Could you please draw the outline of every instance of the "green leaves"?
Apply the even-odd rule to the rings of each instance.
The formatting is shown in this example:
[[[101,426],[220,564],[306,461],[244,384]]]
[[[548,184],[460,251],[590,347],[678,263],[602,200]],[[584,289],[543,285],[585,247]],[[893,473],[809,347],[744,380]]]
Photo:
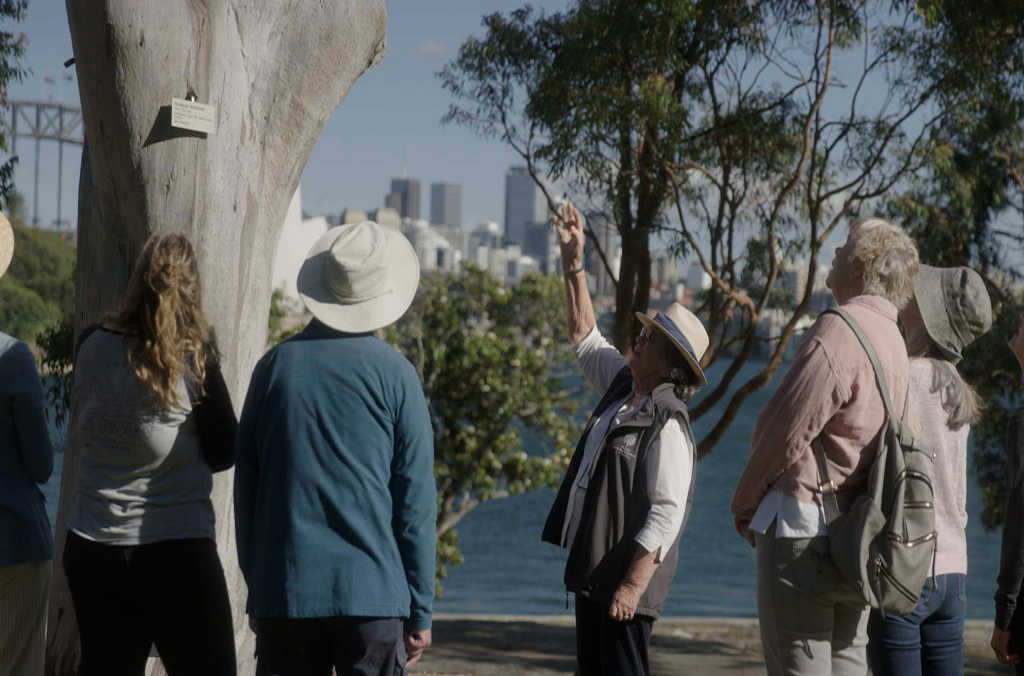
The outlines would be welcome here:
[[[7,90],[9,83],[20,81],[26,73],[19,62],[24,53],[26,40],[24,34],[0,29],[0,107],[6,107],[8,103]],[[0,210],[6,213],[12,208],[8,198],[14,193],[13,173],[16,157],[10,157],[0,163]],[[5,22],[22,20],[27,7],[27,0],[3,0],[0,4],[0,18]],[[0,115],[0,152],[9,156],[7,123],[9,114]]]
[[[44,329],[72,313],[74,306],[74,284],[75,250],[54,233],[26,227],[16,219],[11,220],[15,235],[15,253],[8,271],[0,280],[0,330],[33,344]]]
[[[480,502],[556,484],[567,463],[574,438],[578,403],[563,383],[570,370],[571,354],[564,337],[564,308],[562,284],[559,278],[528,274],[518,287],[506,287],[484,270],[467,265],[457,274],[425,273],[412,307],[399,322],[383,330],[384,337],[409,359],[420,373],[431,414],[435,438],[435,475],[438,491],[438,580],[444,577],[446,567],[462,561],[453,529],[460,519]]]

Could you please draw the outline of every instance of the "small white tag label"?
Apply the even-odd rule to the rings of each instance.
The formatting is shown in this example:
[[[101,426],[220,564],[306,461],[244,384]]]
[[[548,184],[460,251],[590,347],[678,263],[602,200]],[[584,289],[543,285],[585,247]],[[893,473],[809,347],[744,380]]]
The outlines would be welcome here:
[[[215,127],[216,106],[212,104],[205,104],[172,97],[171,126],[176,128],[202,132],[209,134],[214,133]]]

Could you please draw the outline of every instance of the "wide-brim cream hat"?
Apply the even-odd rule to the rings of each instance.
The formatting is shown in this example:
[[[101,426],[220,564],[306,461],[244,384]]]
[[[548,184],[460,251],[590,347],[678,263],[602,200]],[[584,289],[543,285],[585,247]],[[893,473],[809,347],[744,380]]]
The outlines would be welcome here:
[[[707,380],[699,362],[709,346],[709,338],[705,328],[699,318],[681,304],[674,302],[662,312],[657,312],[653,318],[637,311],[636,317],[647,329],[654,329],[665,335],[683,356],[697,377],[700,385],[707,385]]]
[[[310,249],[299,271],[296,284],[299,295],[309,311],[319,320],[331,328],[348,333],[369,332],[393,323],[403,315],[413,300],[419,281],[420,271],[418,259],[409,241],[397,230],[382,227],[371,220],[330,228]]]
[[[0,213],[0,278],[5,274],[11,262],[13,256],[14,242],[14,236],[13,229],[9,221],[4,214]]]

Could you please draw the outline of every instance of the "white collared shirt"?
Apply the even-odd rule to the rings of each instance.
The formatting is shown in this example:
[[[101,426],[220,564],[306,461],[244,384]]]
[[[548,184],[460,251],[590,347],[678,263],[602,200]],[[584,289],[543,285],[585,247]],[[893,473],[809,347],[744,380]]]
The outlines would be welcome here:
[[[827,534],[824,511],[819,503],[804,503],[777,489],[772,489],[761,500],[749,526],[750,530],[766,535],[772,521],[776,521],[775,537],[784,538],[807,538]]]
[[[671,417],[652,443],[645,458],[651,507],[644,525],[634,540],[648,551],[660,550],[663,556],[678,537],[683,521],[693,468],[693,450],[678,421]],[[655,402],[664,397],[673,397],[672,385],[668,383],[657,386],[653,392],[633,406],[629,404],[634,392],[607,407],[592,427],[584,446],[584,453],[576,480],[570,488],[568,507],[562,533],[562,544],[568,549],[574,540],[581,517],[587,488],[597,452],[609,430],[634,418],[653,395]],[[596,327],[573,348],[586,379],[594,390],[602,395],[627,362],[623,357],[601,334]]]

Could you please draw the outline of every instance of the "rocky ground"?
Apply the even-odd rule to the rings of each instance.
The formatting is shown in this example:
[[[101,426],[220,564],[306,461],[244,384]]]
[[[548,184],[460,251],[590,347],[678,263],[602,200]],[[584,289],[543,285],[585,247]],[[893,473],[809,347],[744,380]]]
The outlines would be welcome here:
[[[433,627],[434,645],[423,659],[412,671],[423,676],[432,675],[570,674],[574,671],[574,632],[572,616],[481,616],[435,615]],[[698,674],[702,675],[747,674],[764,674],[757,622],[752,619],[720,618],[662,618],[655,625],[651,648],[652,670],[654,674]],[[965,634],[965,674],[1008,674],[1013,672],[996,662],[988,646],[992,623],[985,621],[969,621]]]

